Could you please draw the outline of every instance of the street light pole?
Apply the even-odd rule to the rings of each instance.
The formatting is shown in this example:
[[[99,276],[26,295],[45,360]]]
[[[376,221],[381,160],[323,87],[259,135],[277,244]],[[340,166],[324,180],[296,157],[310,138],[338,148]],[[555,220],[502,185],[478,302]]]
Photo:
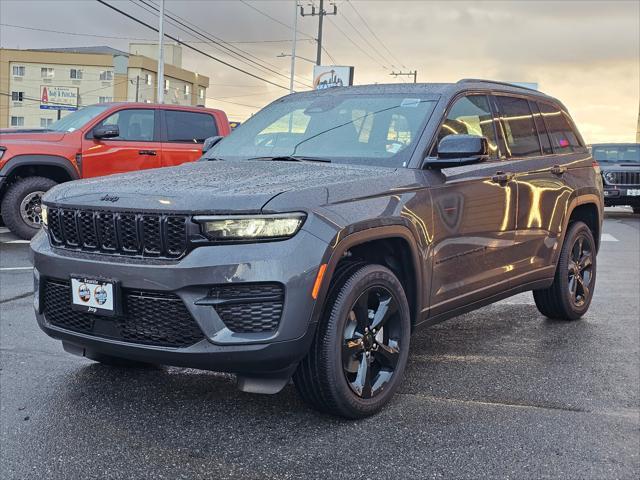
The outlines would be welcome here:
[[[158,57],[157,80],[157,103],[164,103],[164,22],[165,0],[161,0],[159,16],[159,40]]]
[[[291,59],[291,66],[290,83],[289,87],[290,93],[293,93],[293,89],[295,72],[296,49],[297,37],[297,20],[298,14],[297,12],[298,4],[297,0],[294,0],[294,11],[293,34],[292,48]]]

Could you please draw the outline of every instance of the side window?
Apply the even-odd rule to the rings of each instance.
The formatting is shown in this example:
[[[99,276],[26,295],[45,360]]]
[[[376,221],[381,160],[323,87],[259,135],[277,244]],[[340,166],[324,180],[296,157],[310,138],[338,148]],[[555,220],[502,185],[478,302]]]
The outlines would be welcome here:
[[[484,136],[488,139],[490,152],[492,158],[496,158],[498,151],[496,140],[492,114],[487,97],[483,95],[471,95],[459,99],[453,104],[438,133],[437,142],[432,153],[433,156],[437,155],[437,144],[445,137],[449,135],[469,134],[473,135]]]
[[[101,122],[98,126],[111,125],[118,125],[120,136],[108,140],[137,141],[154,141],[154,123],[155,111],[151,109],[127,109],[118,111]]]
[[[539,107],[542,115],[547,126],[554,152],[557,153],[563,153],[572,152],[580,148],[581,144],[575,132],[569,119],[568,114],[559,108],[550,104],[539,102]]]
[[[551,146],[550,140],[545,123],[543,119],[537,104],[531,101],[529,104],[532,110],[536,127],[538,131],[540,141],[542,148],[544,154],[549,154],[553,153]]]
[[[218,135],[217,127],[213,116],[206,113],[189,112],[174,110],[164,110],[168,142],[195,143],[203,143],[206,138]]]
[[[519,98],[504,96],[496,96],[499,107],[501,120],[503,125],[506,143],[509,156],[516,157],[522,157],[540,155],[540,145],[532,114],[527,100]]]

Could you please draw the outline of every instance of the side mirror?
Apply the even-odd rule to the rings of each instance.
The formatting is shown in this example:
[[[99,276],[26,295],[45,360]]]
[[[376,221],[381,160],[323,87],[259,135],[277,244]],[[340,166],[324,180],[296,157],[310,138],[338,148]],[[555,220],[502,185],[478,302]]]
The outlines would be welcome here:
[[[116,125],[105,125],[98,127],[93,130],[93,137],[96,139],[101,139],[118,137],[120,136],[119,127]]]
[[[224,138],[225,137],[219,136],[214,136],[206,138],[203,144],[202,151],[203,155],[205,153],[218,143],[218,142]]]
[[[484,162],[488,159],[489,148],[488,147],[488,139],[483,136],[462,134],[460,135],[448,135],[441,140],[438,145],[438,158],[427,158],[424,165],[427,168],[443,168],[460,166]]]

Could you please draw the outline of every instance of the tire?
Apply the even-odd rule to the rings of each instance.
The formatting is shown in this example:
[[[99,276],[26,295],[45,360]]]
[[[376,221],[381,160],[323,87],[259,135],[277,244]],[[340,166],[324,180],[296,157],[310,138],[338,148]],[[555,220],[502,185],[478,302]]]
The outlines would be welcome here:
[[[585,314],[591,303],[596,282],[596,247],[592,232],[585,223],[578,221],[570,224],[560,254],[553,283],[549,288],[533,291],[534,300],[539,311],[548,318],[560,320],[577,320]],[[590,267],[582,267],[588,263],[587,258],[590,262]],[[576,258],[585,259],[576,262]],[[577,253],[579,247],[581,252]]]
[[[40,221],[39,210],[41,195],[57,184],[55,181],[44,177],[28,177],[19,180],[12,184],[8,189],[2,201],[1,207],[3,220],[6,226],[15,234],[21,238],[27,240],[31,239],[40,229],[38,225]],[[28,218],[32,218],[34,221],[28,221],[23,218],[23,214]]]
[[[310,350],[298,367],[294,375],[294,383],[303,400],[319,411],[351,419],[363,418],[375,414],[390,400],[401,381],[407,362],[411,328],[410,311],[404,290],[398,278],[387,268],[378,264],[349,263],[339,267],[335,274],[327,296],[323,314]]]
[[[88,352],[84,355],[88,358],[96,362],[109,366],[121,368],[149,368],[155,366],[152,364],[143,362],[139,362],[135,361],[103,354],[102,354]]]

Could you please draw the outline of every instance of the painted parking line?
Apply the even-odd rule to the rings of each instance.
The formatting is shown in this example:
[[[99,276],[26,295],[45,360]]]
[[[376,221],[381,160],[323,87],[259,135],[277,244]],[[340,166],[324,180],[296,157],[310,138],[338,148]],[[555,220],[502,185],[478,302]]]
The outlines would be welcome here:
[[[2,267],[1,266],[0,271],[19,271],[32,270],[33,268],[33,266],[29,266],[25,267]]]
[[[601,235],[601,241],[606,242],[618,242],[619,240],[617,238],[612,235],[608,233],[604,233],[602,234]]]
[[[9,233],[10,230],[6,227],[0,227],[0,233]]]
[[[28,240],[23,240],[19,239],[21,240],[12,240],[4,241],[1,243],[14,244],[27,244],[31,242]]]

